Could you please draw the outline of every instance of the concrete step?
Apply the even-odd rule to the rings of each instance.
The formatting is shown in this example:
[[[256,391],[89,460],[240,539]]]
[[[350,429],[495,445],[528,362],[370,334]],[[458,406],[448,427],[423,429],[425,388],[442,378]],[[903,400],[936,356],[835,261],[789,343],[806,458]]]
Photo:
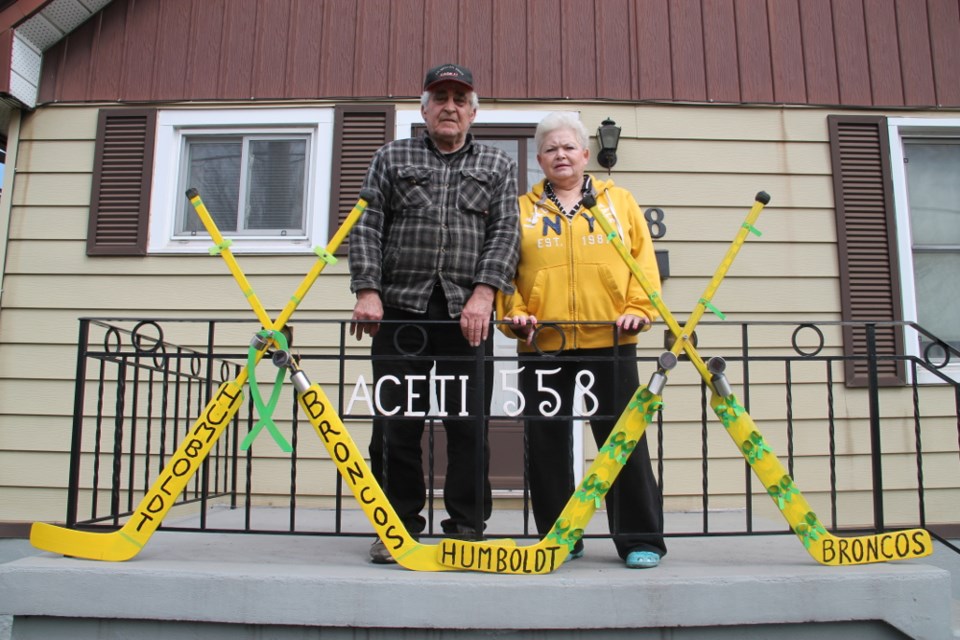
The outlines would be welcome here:
[[[843,637],[847,640],[906,637],[935,640],[957,636],[951,621],[951,577],[949,572],[923,560],[843,567],[824,567],[811,560],[795,537],[782,535],[669,538],[669,552],[657,569],[627,570],[608,540],[588,540],[584,558],[566,563],[552,574],[532,576],[452,572],[412,572],[396,566],[371,565],[366,558],[372,536],[339,537],[159,532],[136,558],[121,564],[65,558],[42,552],[0,565],[0,615],[12,616],[8,640],[43,637],[48,640],[123,637],[176,639],[233,637],[314,638],[305,631],[322,629],[324,639],[356,638],[361,628],[369,639],[430,637],[441,638],[578,638],[588,629],[592,638],[638,638],[675,638],[778,638]]]
[[[953,638],[960,638],[960,599],[953,599],[951,603]]]

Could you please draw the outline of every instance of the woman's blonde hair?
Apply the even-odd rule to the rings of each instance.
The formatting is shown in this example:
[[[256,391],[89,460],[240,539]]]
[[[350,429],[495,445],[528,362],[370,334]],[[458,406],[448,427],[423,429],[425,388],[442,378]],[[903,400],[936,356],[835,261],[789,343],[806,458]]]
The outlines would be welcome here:
[[[563,129],[571,131],[575,136],[581,147],[585,150],[588,146],[589,135],[586,128],[575,113],[571,112],[552,112],[543,118],[538,125],[534,137],[537,151],[540,151],[544,140],[547,136],[555,131]]]

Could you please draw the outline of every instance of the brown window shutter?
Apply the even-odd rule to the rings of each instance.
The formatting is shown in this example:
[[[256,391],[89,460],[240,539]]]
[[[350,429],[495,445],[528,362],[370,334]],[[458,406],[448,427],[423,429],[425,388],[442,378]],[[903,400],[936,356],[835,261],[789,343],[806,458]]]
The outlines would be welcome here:
[[[902,321],[901,297],[896,244],[896,228],[886,118],[878,116],[833,116],[828,117],[833,171],[841,287],[842,319],[857,325],[843,327],[844,355],[859,358],[845,361],[845,379],[848,386],[867,386],[868,377],[865,323]],[[878,324],[876,352],[880,358],[904,353],[902,328]],[[902,361],[880,360],[878,364],[879,383],[886,386],[901,385],[906,380]]]
[[[146,255],[148,222],[155,134],[156,111],[152,109],[103,109],[99,114],[87,246],[87,255]]]
[[[363,181],[373,155],[379,147],[394,139],[395,113],[392,105],[338,105],[335,110],[335,117],[329,235],[333,234],[356,204]],[[337,253],[346,255],[346,241]]]

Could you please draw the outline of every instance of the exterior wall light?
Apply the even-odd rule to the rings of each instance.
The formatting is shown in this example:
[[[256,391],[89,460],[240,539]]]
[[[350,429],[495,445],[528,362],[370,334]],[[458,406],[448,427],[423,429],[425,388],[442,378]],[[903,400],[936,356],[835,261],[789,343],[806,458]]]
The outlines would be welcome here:
[[[618,147],[621,129],[612,119],[606,118],[598,128],[597,133],[600,149],[597,158],[598,163],[609,171],[617,163],[617,157],[616,152]]]

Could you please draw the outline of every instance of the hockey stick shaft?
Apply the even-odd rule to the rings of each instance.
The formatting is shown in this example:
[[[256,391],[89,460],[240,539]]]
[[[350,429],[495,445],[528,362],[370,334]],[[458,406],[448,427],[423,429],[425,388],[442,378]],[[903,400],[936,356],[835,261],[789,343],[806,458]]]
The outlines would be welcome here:
[[[328,264],[337,262],[333,256],[367,207],[374,194],[370,192],[364,191],[356,204],[329,242],[324,250],[318,251],[319,257],[305,276],[275,321],[271,321],[266,311],[229,248],[229,243],[225,240],[196,189],[189,189],[186,194],[208,232],[216,245],[218,252],[223,258],[233,276],[264,329],[279,331],[284,327],[319,276]]]
[[[265,328],[270,328],[272,323],[264,308],[257,298],[251,285],[244,274],[230,249],[231,242],[222,235],[196,189],[192,188],[187,190],[186,195],[216,246],[210,252],[221,256],[240,287],[261,324]]]
[[[671,350],[677,356],[681,350],[686,353],[695,367],[709,383],[710,375],[706,365],[693,347],[692,340],[693,332],[707,309],[712,307],[712,299],[746,240],[749,233],[755,232],[755,224],[771,197],[765,192],[761,191],[756,194],[754,203],[722,260],[694,308],[685,325],[681,327],[657,290],[643,272],[638,262],[630,253],[611,222],[598,207],[594,197],[584,198],[584,204],[607,235],[607,239],[618,253],[657,310],[676,339]]]

